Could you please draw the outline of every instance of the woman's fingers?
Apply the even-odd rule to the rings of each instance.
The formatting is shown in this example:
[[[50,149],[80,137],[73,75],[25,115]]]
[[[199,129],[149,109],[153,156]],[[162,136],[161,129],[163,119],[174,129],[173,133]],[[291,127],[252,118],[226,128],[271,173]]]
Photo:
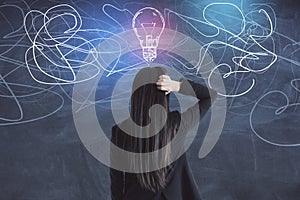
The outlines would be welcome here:
[[[169,84],[171,80],[172,79],[168,76],[166,75],[163,75],[159,76],[159,78],[157,82],[161,84]]]
[[[157,88],[160,90],[166,91],[167,89],[168,91],[168,87],[161,85],[160,84]]]
[[[167,85],[158,85],[157,88],[162,91],[166,91],[171,92],[171,88]]]
[[[167,75],[160,75],[158,80],[160,81],[171,80],[171,78]]]
[[[156,86],[157,85],[165,86],[170,85],[170,82],[168,81],[160,81],[156,82]]]
[[[167,75],[160,75],[159,78],[171,78]]]
[[[170,93],[172,90],[172,83],[171,78],[167,75],[161,75],[156,83],[158,89],[162,91],[166,91],[165,92],[166,95]]]

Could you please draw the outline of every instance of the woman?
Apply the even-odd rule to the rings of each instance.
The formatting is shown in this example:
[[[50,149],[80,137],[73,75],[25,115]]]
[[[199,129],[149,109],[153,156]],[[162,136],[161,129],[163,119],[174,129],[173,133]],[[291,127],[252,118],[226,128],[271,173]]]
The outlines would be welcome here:
[[[187,129],[198,121],[195,114],[200,112],[200,116],[203,116],[209,108],[216,96],[216,92],[206,87],[191,81],[184,80],[180,81],[174,81],[167,75],[165,69],[161,67],[147,67],[141,69],[137,74],[134,80],[131,99],[131,120],[138,126],[134,126],[131,131],[137,133],[137,137],[131,134],[126,133],[119,125],[115,125],[112,129],[112,142],[119,147],[127,151],[138,153],[152,152],[161,148],[170,143],[175,136],[182,125]],[[200,199],[200,196],[187,161],[185,153],[177,160],[163,168],[153,171],[151,171],[149,166],[155,162],[169,163],[171,158],[171,148],[168,148],[165,154],[148,161],[142,165],[133,164],[133,168],[145,173],[129,173],[111,169],[110,173],[111,179],[111,195],[113,200],[195,200]],[[191,86],[199,102],[183,113],[177,111],[169,112],[169,94],[172,92],[178,92],[187,95],[191,95],[191,91],[187,90]],[[153,116],[149,115],[149,109],[155,105],[160,105],[165,109],[156,109]],[[149,129],[142,128],[149,125]]]

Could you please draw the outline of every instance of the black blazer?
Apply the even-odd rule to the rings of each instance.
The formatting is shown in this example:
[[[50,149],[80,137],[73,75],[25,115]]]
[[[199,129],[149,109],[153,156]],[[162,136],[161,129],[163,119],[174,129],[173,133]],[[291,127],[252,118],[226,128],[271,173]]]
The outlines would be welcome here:
[[[191,172],[185,153],[180,158],[173,162],[169,169],[166,179],[166,186],[160,191],[155,193],[145,189],[140,185],[137,179],[136,174],[119,171],[111,168],[110,170],[111,184],[111,194],[112,200],[189,200],[200,200],[200,195],[197,186]],[[198,103],[181,113],[174,111],[169,113],[168,117],[170,117],[179,123],[181,122],[186,129],[196,123],[195,114],[197,112],[196,108],[199,108],[201,118],[206,113],[210,106],[212,101],[216,98],[217,94],[214,90],[209,89],[204,86],[191,81],[183,80],[179,92],[186,95],[191,95],[187,88],[189,83],[191,85],[198,99]],[[112,129],[112,134],[111,141],[116,145],[126,150],[128,139],[128,135],[121,130],[116,124]],[[179,120],[184,119],[184,122]],[[180,116],[184,115],[184,117]]]

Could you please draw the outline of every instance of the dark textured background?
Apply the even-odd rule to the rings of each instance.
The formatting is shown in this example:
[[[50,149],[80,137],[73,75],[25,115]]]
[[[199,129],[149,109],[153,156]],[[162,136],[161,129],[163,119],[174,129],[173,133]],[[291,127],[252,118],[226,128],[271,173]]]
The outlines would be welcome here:
[[[0,20],[1,24],[0,33],[0,75],[4,76],[13,71],[5,80],[10,83],[17,83],[35,86],[56,92],[62,96],[64,101],[53,93],[46,92],[28,97],[20,97],[25,119],[42,116],[59,108],[54,114],[39,120],[21,124],[7,125],[5,121],[1,120],[0,133],[0,200],[105,200],[110,198],[108,168],[92,157],[83,146],[76,132],[72,116],[71,101],[66,94],[71,94],[71,86],[62,87],[66,93],[58,86],[53,87],[38,84],[32,80],[24,66],[24,54],[29,41],[19,36],[5,39],[4,36],[22,26],[22,14],[3,7],[0,10]],[[197,155],[204,135],[200,131],[188,152],[188,157],[202,197],[207,200],[232,199],[245,200],[262,199],[271,200],[292,200],[300,198],[300,156],[299,147],[280,147],[268,144],[256,137],[250,127],[249,116],[251,109],[256,101],[264,94],[269,91],[278,90],[285,92],[292,103],[299,102],[299,93],[289,85],[292,79],[300,77],[299,66],[281,58],[263,75],[254,75],[257,83],[253,90],[246,95],[228,100],[228,112],[223,132],[217,144],[211,153],[205,159],[199,159]],[[268,1],[275,11],[277,20],[276,32],[288,37],[293,40],[278,36],[274,36],[277,55],[296,61],[300,60],[298,51],[299,47],[300,33],[299,23],[300,19],[300,4],[295,1]],[[267,111],[259,110],[255,114],[256,129],[263,133],[273,141],[285,143],[300,143],[299,128],[299,108],[295,106],[290,108],[282,115],[277,116]],[[97,20],[104,17],[100,8],[105,2],[121,6],[132,1],[128,0],[110,2],[99,1],[25,1],[30,8],[44,11],[54,5],[61,3],[67,3],[75,7],[83,17],[92,17]],[[178,0],[170,1],[142,1],[150,5],[161,8],[168,8],[187,14],[189,8],[184,6],[183,2]],[[10,99],[0,96],[0,117],[11,117],[19,114],[15,104]],[[108,104],[102,104],[97,107],[100,113],[99,120],[109,131],[113,122]],[[103,81],[98,93],[100,99],[107,96],[117,76]],[[25,13],[29,11],[24,2],[16,1],[0,1],[1,5],[8,4],[19,5]],[[30,93],[31,88],[18,86],[11,86],[14,91],[20,95]],[[266,1],[243,1],[246,10],[251,9],[250,3],[266,3]],[[273,105],[278,106],[283,105],[281,97],[272,99]],[[85,19],[86,27],[103,26]],[[1,87],[0,94],[9,94],[1,80]],[[212,1],[195,1],[200,5],[206,5]],[[6,52],[9,47],[19,43],[16,47]],[[108,29],[113,29],[113,23]],[[289,48],[283,48],[290,43]],[[18,46],[23,43],[25,47]],[[21,29],[20,33],[25,34]]]

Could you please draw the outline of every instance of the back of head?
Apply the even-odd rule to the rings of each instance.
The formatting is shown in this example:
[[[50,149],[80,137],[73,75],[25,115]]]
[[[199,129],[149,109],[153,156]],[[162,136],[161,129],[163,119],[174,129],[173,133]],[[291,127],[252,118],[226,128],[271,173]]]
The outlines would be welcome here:
[[[158,89],[156,83],[158,80],[160,75],[166,75],[166,70],[161,67],[145,67],[140,70],[137,74],[134,80],[132,89],[131,104],[131,117],[134,122],[139,126],[145,126],[151,123],[154,123],[154,127],[156,126],[163,127],[156,135],[150,138],[133,138],[133,142],[132,140],[131,143],[135,148],[134,150],[141,153],[150,152],[157,150],[163,146],[169,143],[171,139],[171,135],[172,127],[169,127],[167,122],[161,126],[161,124],[155,124],[156,123],[162,123],[162,120],[164,113],[169,111],[169,95],[165,95],[165,92]],[[145,171],[145,173],[141,173],[137,174],[137,178],[140,185],[145,188],[151,191],[155,192],[163,188],[165,185],[166,176],[167,172],[167,168],[165,168],[151,172],[147,168],[147,164],[133,167],[142,168],[146,165],[145,169],[141,169],[138,171]],[[149,114],[149,110],[152,106],[158,104],[164,107],[164,109],[155,110],[155,120],[151,120]],[[153,160],[149,160],[148,162],[169,162],[170,153],[159,157],[154,157]],[[150,163],[148,163],[149,167]]]
[[[149,110],[153,105],[158,104],[164,107],[166,111],[168,111],[169,101],[169,96],[162,91],[157,89],[156,83],[158,80],[160,75],[166,75],[166,70],[161,67],[145,67],[140,70],[136,75],[133,84],[132,88],[131,103],[131,116],[134,122],[140,125],[145,125],[150,123],[148,114]]]

